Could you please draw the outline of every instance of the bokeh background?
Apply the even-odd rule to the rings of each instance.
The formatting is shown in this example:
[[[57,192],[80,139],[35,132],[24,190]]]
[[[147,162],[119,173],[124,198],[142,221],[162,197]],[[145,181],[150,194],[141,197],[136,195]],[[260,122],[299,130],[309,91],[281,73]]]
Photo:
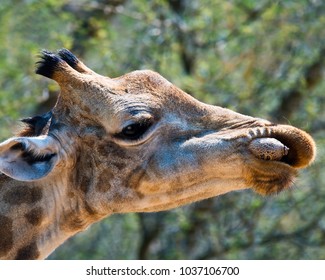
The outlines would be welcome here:
[[[324,171],[325,149],[325,2],[321,0],[227,0],[153,0],[149,1],[141,0],[0,0],[0,141],[9,137],[19,128],[18,119],[48,111],[54,105],[59,88],[55,83],[34,74],[34,65],[40,49],[55,50],[64,47],[73,51],[91,68],[100,73],[114,77],[136,69],[154,69],[181,88],[202,101],[226,107],[242,113],[300,127],[311,133],[317,142],[318,154],[316,161],[310,168],[302,171],[293,188],[276,196],[266,198],[249,191],[235,192],[170,211],[148,214],[135,213],[112,216],[92,226],[86,231],[69,240],[52,254],[48,259],[325,259],[325,176]]]

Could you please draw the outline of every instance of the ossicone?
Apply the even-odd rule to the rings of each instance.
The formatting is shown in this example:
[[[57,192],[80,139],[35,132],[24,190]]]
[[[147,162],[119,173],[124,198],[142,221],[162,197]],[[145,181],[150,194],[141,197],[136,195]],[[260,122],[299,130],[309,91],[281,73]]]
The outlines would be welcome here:
[[[68,49],[62,48],[57,51],[57,53],[51,52],[47,50],[41,50],[40,60],[35,64],[37,65],[36,69],[36,73],[57,81],[59,82],[60,79],[66,80],[67,77],[66,74],[70,75],[75,74],[84,74],[96,76],[100,76],[86,66],[70,51]],[[62,73],[69,71],[60,78],[58,74]]]
[[[64,63],[64,59],[63,61],[60,56],[52,52],[46,50],[42,50],[41,52],[40,59],[36,64],[36,74],[38,74],[44,76],[48,78],[53,79],[54,73],[59,70],[60,66],[60,64]]]

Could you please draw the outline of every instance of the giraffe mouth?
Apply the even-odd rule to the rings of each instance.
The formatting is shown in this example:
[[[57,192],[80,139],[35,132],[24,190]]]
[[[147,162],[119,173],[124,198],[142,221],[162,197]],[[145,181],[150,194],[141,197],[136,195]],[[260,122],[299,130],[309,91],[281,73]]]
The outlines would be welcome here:
[[[296,169],[304,168],[311,164],[315,158],[316,151],[316,147],[314,142],[310,135],[303,131],[291,126],[285,125],[278,125],[268,129],[255,131],[250,133],[252,137],[249,147],[250,151],[258,158],[263,160],[278,161],[286,164]]]
[[[293,185],[299,169],[303,168],[311,164],[315,158],[316,150],[315,144],[311,137],[305,132],[293,127],[286,125],[278,125],[259,133],[255,131],[253,136],[251,133],[252,139],[248,147],[254,159],[248,162],[248,181],[255,191],[261,194],[266,195],[277,193],[292,186]]]

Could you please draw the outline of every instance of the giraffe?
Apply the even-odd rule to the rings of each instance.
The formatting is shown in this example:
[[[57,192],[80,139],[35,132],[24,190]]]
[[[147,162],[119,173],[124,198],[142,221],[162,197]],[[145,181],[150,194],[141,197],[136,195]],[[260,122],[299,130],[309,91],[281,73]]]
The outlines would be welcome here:
[[[45,115],[24,119],[25,127],[17,136],[8,139],[0,144],[0,259],[44,259],[66,240],[96,222],[115,213],[163,211],[230,192],[250,188],[263,195],[275,194],[292,186],[299,169],[306,167],[315,159],[316,149],[312,136],[294,126],[275,124],[266,120],[240,114],[227,109],[202,103],[175,86],[157,73],[149,70],[134,71],[116,78],[105,77],[92,71],[67,49],[62,49],[55,52],[43,50],[37,65],[36,73],[56,81],[61,89],[56,105]]]

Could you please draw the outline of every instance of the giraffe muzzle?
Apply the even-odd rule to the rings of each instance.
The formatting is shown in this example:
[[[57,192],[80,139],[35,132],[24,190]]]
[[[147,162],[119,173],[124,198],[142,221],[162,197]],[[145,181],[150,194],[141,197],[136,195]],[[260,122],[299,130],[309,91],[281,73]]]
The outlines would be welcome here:
[[[304,131],[288,125],[278,125],[259,133],[254,132],[254,135],[248,147],[249,151],[258,159],[272,161],[280,161],[287,164],[296,169],[304,168],[309,165],[314,161],[316,153],[316,146],[311,136]]]

